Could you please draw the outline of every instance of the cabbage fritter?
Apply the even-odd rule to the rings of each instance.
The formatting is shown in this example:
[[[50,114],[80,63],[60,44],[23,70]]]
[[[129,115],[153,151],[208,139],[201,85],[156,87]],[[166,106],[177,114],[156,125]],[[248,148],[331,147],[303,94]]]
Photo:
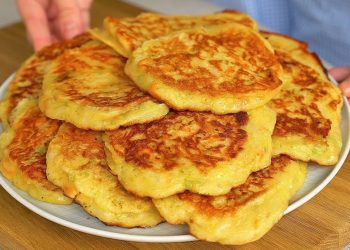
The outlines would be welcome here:
[[[150,199],[137,197],[125,191],[118,181],[117,177],[110,172],[107,165],[103,144],[100,133],[92,131],[82,130],[68,123],[64,123],[60,128],[57,134],[50,144],[47,155],[47,175],[49,180],[61,187],[66,195],[70,197],[80,204],[89,213],[109,225],[115,225],[125,227],[148,227],[153,226],[161,222],[162,218],[152,203]]]
[[[250,173],[269,166],[271,158],[271,136],[275,122],[275,113],[265,106],[252,111],[226,115],[217,115],[205,112],[171,112],[161,120],[146,124],[135,125],[106,132],[104,138],[109,165],[113,173],[117,175],[121,183],[127,190],[140,196],[147,196],[155,198],[161,198],[187,190],[197,193],[213,195],[225,194],[234,186],[244,183]]]
[[[154,199],[154,203],[166,221],[172,224],[188,224],[191,234],[202,240],[238,245],[254,241],[260,238],[282,217],[283,213],[288,206],[288,201],[297,190],[303,185],[306,174],[306,164],[302,162],[292,160],[286,156],[279,156],[273,159],[270,166],[257,172],[252,173],[244,184],[231,189],[229,193],[221,196],[207,196],[195,194],[188,191],[162,199]]]
[[[126,74],[142,89],[157,99],[165,103],[170,107],[176,110],[203,111],[210,111],[217,114],[224,114],[250,110],[262,106],[277,95],[282,85],[282,68],[271,46],[260,34],[245,26],[238,24],[228,24],[208,27],[200,27],[177,32],[155,39],[144,42],[142,46],[135,50],[127,62],[125,69]]]
[[[309,52],[306,44],[288,37],[272,33],[263,33],[275,49],[278,58],[284,70],[283,76],[284,84],[281,91],[268,105],[277,112],[277,117],[276,126],[273,133],[273,155],[286,154],[298,160],[316,162],[321,165],[334,165],[338,160],[342,145],[340,126],[340,112],[342,105],[342,97],[339,89],[330,82],[320,61],[316,55]]]

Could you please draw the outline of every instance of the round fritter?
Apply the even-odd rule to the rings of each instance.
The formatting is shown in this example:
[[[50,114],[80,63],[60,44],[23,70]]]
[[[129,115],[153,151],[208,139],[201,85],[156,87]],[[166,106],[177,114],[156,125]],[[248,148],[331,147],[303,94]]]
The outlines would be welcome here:
[[[280,156],[272,159],[271,165],[267,168],[251,174],[245,183],[232,189],[226,195],[218,196],[207,196],[186,192],[162,199],[154,199],[154,203],[162,215],[169,223],[176,224],[188,224],[191,234],[202,240],[238,245],[254,241],[262,237],[282,216],[288,205],[288,201],[297,190],[303,185],[306,174],[306,164],[302,162],[294,161],[286,156]]]
[[[46,173],[46,156],[47,146],[56,133],[60,125],[59,121],[49,119],[43,115],[39,109],[36,100],[28,99],[24,99],[19,103],[14,111],[14,120],[11,128],[8,128],[0,137],[0,146],[2,153],[0,168],[3,175],[17,187],[28,193],[35,199],[57,204],[71,204],[71,199],[65,196],[60,188],[47,180]]]
[[[283,51],[289,54],[293,58],[298,61],[312,68],[318,72],[321,78],[329,80],[328,78],[327,71],[322,64],[321,60],[319,58],[316,53],[308,51],[308,44],[304,42],[295,39],[283,34],[276,33],[264,31],[261,31],[260,34],[270,43],[274,50],[279,52]],[[282,62],[279,57],[280,64]]]
[[[175,33],[156,39],[147,41],[139,48],[133,52],[126,65],[125,71],[141,89],[146,91],[156,98],[166,103],[171,107],[177,110],[210,111],[219,114],[224,114],[245,111],[261,106],[266,103],[279,92],[282,83],[281,79],[282,69],[269,43],[258,33],[240,24],[229,24],[207,27],[201,27]]]
[[[339,157],[342,145],[340,126],[340,112],[342,105],[342,98],[339,89],[329,81],[322,65],[316,55],[308,52],[306,44],[278,34],[268,33],[263,33],[275,48],[279,60],[284,70],[283,76],[284,84],[281,91],[269,104],[277,113],[277,119],[276,126],[273,133],[273,155],[287,154],[296,159],[307,161],[314,161],[321,165],[331,165],[336,163]]]
[[[92,35],[109,45],[122,55],[128,57],[131,55],[132,51],[141,46],[144,41],[165,35],[171,32],[200,26],[214,25],[232,23],[239,23],[255,30],[257,30],[257,24],[250,16],[238,11],[229,10],[223,12],[205,16],[163,16],[153,13],[142,13],[136,17],[128,18],[122,18],[106,17],[104,20],[104,29],[103,31],[96,29],[90,30]]]
[[[39,104],[42,111],[50,118],[62,120],[69,122],[80,128],[98,130],[106,130],[115,129],[123,125],[128,125],[152,121],[163,117],[169,111],[166,105],[158,103],[152,98],[138,89],[136,85],[124,74],[124,67],[126,59],[117,54],[109,47],[95,40],[84,45],[83,47],[67,51],[57,58],[50,66],[43,82],[43,90],[39,100]]]
[[[105,154],[100,134],[97,132],[79,129],[65,122],[60,128],[57,134],[50,144],[48,149],[47,158],[47,175],[49,180],[61,187],[66,195],[72,198],[77,202],[89,213],[109,225],[116,225],[124,227],[148,227],[153,226],[161,222],[162,218],[149,198],[140,198],[126,192],[118,181],[117,177],[110,172],[106,163]]]
[[[275,122],[275,113],[266,106],[252,111],[226,115],[219,115],[203,112],[170,112],[164,119],[152,123],[132,126],[108,132],[103,136],[107,151],[107,158],[112,172],[117,175],[121,183],[127,190],[140,196],[147,196],[155,198],[162,198],[186,190],[190,190],[196,193],[215,195],[227,193],[232,187],[243,183],[252,171],[256,171],[269,165],[271,156],[271,136]]]
[[[53,44],[44,48],[30,57],[30,58],[26,60],[17,72],[6,93],[5,99],[3,101],[0,105],[0,118],[3,124],[7,128],[11,123],[11,119],[10,115],[12,111],[21,100],[25,98],[34,98],[38,96],[42,86],[43,77],[50,62],[68,49],[79,47],[88,42],[91,38],[89,34],[84,34],[69,40]]]

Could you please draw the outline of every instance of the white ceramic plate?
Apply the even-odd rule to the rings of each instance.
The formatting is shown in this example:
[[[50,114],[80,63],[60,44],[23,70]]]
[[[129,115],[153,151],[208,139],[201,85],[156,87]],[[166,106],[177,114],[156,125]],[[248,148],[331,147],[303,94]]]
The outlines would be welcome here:
[[[106,226],[98,220],[84,212],[80,206],[75,204],[69,205],[54,205],[38,201],[32,198],[24,192],[15,187],[0,174],[0,183],[5,190],[13,197],[22,204],[34,212],[49,220],[70,228],[87,233],[100,236],[122,240],[145,242],[183,242],[197,240],[194,237],[188,234],[188,228],[183,225],[172,225],[163,223],[153,228],[147,229],[133,228],[135,229],[128,229],[117,227]],[[343,164],[348,154],[350,145],[349,140],[350,123],[349,105],[344,97],[344,105],[342,109],[342,116],[341,125],[343,140],[343,146],[340,158],[337,164],[333,167],[319,167],[314,164],[309,164],[307,177],[303,188],[292,198],[289,206],[285,212],[287,214],[300,206],[309,200],[324,188],[336,174]],[[10,76],[0,88],[0,97],[1,99],[12,78]]]

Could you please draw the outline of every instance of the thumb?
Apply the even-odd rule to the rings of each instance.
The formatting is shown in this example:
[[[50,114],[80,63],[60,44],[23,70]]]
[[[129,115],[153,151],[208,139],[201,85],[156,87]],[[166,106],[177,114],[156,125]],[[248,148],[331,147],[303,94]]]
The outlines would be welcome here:
[[[75,0],[56,0],[55,3],[58,14],[58,23],[59,29],[61,34],[64,39],[69,39],[83,32],[84,27],[80,8],[79,7],[78,2]]]
[[[329,72],[334,78],[336,80],[339,82],[343,81],[348,77],[350,76],[350,66],[344,66],[342,67],[338,67],[330,69]]]
[[[342,90],[343,95],[348,96],[346,97],[350,98],[350,77],[346,79],[342,82],[341,82],[340,86],[341,92]]]

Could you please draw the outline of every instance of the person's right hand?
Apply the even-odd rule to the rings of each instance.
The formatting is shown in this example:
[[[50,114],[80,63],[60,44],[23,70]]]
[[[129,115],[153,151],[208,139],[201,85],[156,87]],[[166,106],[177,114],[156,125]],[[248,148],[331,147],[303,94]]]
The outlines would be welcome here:
[[[89,15],[89,11],[92,0],[17,0],[17,6],[26,26],[29,38],[36,51],[47,45],[59,40],[69,39],[85,31],[89,26],[90,19]]]
[[[329,72],[335,79],[337,81],[340,83],[340,88],[344,96],[345,95],[349,100],[350,98],[350,66],[344,66],[342,67],[338,67],[330,69]]]

